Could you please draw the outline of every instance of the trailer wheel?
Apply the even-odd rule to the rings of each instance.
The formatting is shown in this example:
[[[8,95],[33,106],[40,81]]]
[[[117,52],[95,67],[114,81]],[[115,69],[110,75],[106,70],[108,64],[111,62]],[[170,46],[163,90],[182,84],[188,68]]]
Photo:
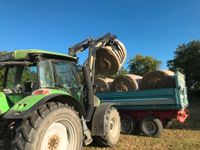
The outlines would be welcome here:
[[[140,123],[140,129],[143,134],[147,136],[158,137],[160,136],[163,129],[163,126],[161,121],[159,121],[161,120],[157,118],[152,116],[147,116],[149,117],[145,117]]]
[[[130,134],[135,132],[136,130],[136,123],[133,118],[127,115],[122,115],[120,116],[121,120],[121,132],[125,134]]]
[[[105,124],[106,128],[106,132],[105,136],[99,136],[94,139],[96,140],[98,145],[101,146],[107,146],[112,147],[119,141],[120,133],[120,126],[121,128],[120,117],[118,111],[113,107],[112,107],[106,112],[105,116],[106,114],[106,119]]]
[[[164,128],[170,128],[171,127],[173,123],[172,119],[168,119],[165,121]]]
[[[11,150],[58,150],[58,149],[62,150],[66,149],[75,150],[81,150],[82,148],[83,136],[82,131],[82,127],[80,119],[75,111],[70,107],[60,103],[56,103],[52,102],[48,103],[40,108],[39,110],[34,112],[31,117],[22,121],[20,125],[17,127],[15,137],[12,141],[11,144]]]

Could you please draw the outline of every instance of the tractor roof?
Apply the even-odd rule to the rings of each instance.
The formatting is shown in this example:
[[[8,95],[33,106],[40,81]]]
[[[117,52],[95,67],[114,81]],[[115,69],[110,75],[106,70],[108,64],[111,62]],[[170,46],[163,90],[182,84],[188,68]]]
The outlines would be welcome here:
[[[31,56],[40,55],[42,55],[48,58],[50,58],[57,59],[55,58],[64,59],[73,60],[77,60],[77,57],[75,57],[68,55],[60,53],[47,51],[43,50],[33,49],[27,49],[25,50],[16,50],[12,52],[5,53],[0,55],[0,61],[4,61],[17,60],[26,60],[30,59]]]

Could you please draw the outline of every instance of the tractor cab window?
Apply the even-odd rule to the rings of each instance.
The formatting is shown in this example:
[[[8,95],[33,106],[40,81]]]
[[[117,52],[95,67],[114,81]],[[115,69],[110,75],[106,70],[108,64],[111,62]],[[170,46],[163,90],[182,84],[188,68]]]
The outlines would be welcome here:
[[[18,79],[17,77],[16,79],[16,75],[17,67],[9,67],[9,69],[7,71],[7,77],[6,84],[6,88],[10,89],[14,87],[15,86]]]
[[[55,74],[55,85],[59,88],[61,88],[65,90],[75,97],[75,98],[80,99],[82,98],[82,87],[80,82],[80,78],[74,65],[73,62],[67,61],[56,61],[58,62],[54,62]]]
[[[4,74],[5,75],[6,68],[0,68],[0,88],[1,92],[3,88]]]
[[[54,63],[55,71],[55,81],[58,86],[66,88],[76,87],[80,84],[80,80],[77,75],[74,67],[72,63],[70,62],[65,61],[63,62],[56,62]]]
[[[55,87],[54,82],[54,78],[53,73],[52,64],[51,60],[43,60],[45,61],[40,61],[39,64],[39,71],[40,83],[40,87],[44,88],[51,87],[49,88],[53,87],[51,88]]]
[[[37,66],[25,66],[23,70],[21,81],[21,84],[23,89],[25,93],[29,93],[37,89],[39,85],[38,84],[38,77],[37,70]]]
[[[37,68],[36,66],[20,65],[16,65],[12,64],[14,65],[4,66],[5,67],[1,69],[0,73],[1,75],[1,87],[5,93],[10,94],[17,94],[29,92],[33,92],[31,91],[36,87],[37,83]]]

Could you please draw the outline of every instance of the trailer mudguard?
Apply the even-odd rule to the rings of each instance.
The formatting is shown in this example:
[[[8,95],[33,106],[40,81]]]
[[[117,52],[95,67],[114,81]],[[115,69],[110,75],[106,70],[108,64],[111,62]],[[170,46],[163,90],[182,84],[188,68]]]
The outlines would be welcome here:
[[[19,102],[14,105],[5,115],[4,117],[7,119],[21,119],[30,117],[33,112],[35,111],[41,106],[50,101],[61,102],[65,103],[73,107],[75,107],[73,108],[81,114],[79,115],[85,116],[85,110],[81,103],[77,100],[71,96],[66,94],[58,93],[56,94],[42,95],[31,95],[26,97]]]
[[[106,113],[109,109],[111,106],[111,104],[109,103],[104,103],[100,105],[99,105],[95,111],[92,121],[92,135],[95,136],[104,136],[106,134],[105,129],[106,122],[105,124],[106,117]]]

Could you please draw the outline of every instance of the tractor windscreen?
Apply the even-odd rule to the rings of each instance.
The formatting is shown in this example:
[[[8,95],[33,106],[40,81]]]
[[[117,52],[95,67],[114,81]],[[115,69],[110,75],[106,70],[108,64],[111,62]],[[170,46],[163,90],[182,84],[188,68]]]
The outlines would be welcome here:
[[[45,61],[40,61],[39,64],[39,71],[40,83],[40,87],[42,88],[51,87],[55,87],[54,80],[53,70],[51,61],[49,60],[43,60]]]

